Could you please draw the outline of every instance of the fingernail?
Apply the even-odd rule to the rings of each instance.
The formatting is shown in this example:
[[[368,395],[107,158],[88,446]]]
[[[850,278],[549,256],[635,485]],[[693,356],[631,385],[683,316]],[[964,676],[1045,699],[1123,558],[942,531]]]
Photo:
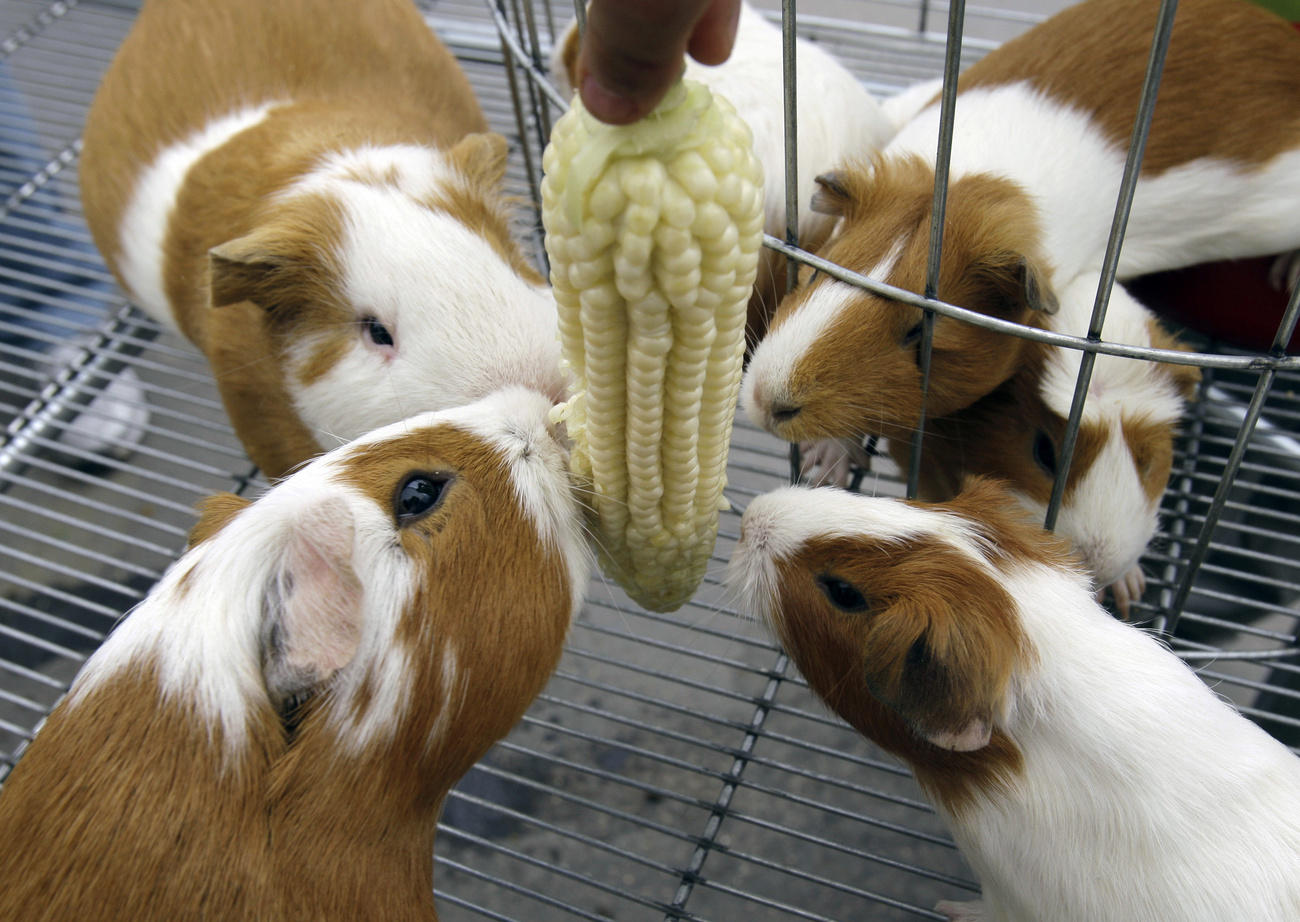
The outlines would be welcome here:
[[[628,124],[637,120],[642,114],[642,102],[611,91],[602,85],[593,73],[588,72],[582,79],[580,92],[583,104],[594,117],[605,123],[619,125]]]

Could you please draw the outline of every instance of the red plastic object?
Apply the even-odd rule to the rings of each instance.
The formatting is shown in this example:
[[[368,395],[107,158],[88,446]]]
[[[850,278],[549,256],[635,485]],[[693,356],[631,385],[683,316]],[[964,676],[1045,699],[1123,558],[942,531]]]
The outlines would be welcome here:
[[[1267,279],[1274,256],[1251,259],[1200,264],[1178,270],[1144,276],[1125,283],[1125,287],[1144,304],[1160,316],[1226,343],[1250,350],[1263,352],[1270,349],[1287,302],[1288,292],[1274,289]],[[1287,347],[1287,354],[1300,354],[1300,331],[1298,327]]]

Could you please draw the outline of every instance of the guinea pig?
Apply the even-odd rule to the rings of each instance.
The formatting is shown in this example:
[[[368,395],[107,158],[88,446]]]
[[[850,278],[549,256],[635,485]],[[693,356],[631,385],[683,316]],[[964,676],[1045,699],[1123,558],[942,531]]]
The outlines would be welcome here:
[[[948,199],[937,293],[939,299],[1006,320],[1082,336],[1088,319],[1057,310],[1060,286],[1086,273],[1099,278],[1157,14],[1157,0],[1084,0],[994,51],[963,73],[958,86]],[[1185,0],[1178,7],[1159,96],[1118,267],[1121,278],[1203,261],[1283,252],[1300,244],[1300,107],[1300,34],[1281,18],[1245,0]],[[919,311],[811,272],[806,285],[783,301],[742,385],[742,402],[754,422],[789,441],[864,435],[907,438],[922,415]],[[823,174],[813,206],[839,219],[836,229],[818,255],[880,281],[915,292],[924,291],[940,107],[936,100],[905,125],[875,160]],[[968,406],[1016,373],[1033,344],[951,318],[936,318],[926,418],[942,417]]]
[[[1101,592],[1110,589],[1120,614],[1128,618],[1131,602],[1142,596],[1146,581],[1138,561],[1158,528],[1158,509],[1170,475],[1175,431],[1201,377],[1196,367],[1100,355],[1094,365],[1055,530],[1068,541]],[[941,501],[955,498],[969,474],[1003,479],[1011,495],[1038,522],[1043,522],[1058,469],[1058,460],[1082,358],[1078,350],[1050,347],[1006,383],[968,407],[927,426],[922,448],[918,494],[922,500]],[[1127,343],[1164,349],[1183,348],[1121,285],[1113,287],[1102,337]],[[1091,304],[1096,288],[1090,275],[1064,287],[1061,300]],[[910,464],[911,442],[890,440],[889,451],[902,470]]]
[[[563,398],[555,309],[549,291],[514,241],[501,184],[506,164],[506,140],[490,133],[466,77],[409,0],[231,0],[147,0],[104,77],[87,115],[79,178],[85,214],[95,242],[120,284],[146,313],[186,335],[207,356],[231,422],[253,460],[274,478],[327,447],[413,413],[464,404],[511,383]]]
[[[998,922],[1287,922],[1300,916],[1300,759],[1221,699],[1157,639],[1112,617],[1094,601],[1087,578],[1053,537],[1020,516],[1014,499],[993,481],[975,480],[956,500],[942,505],[861,496],[832,488],[787,487],[755,498],[746,511],[727,581],[770,625],[815,692],[854,728],[908,764],[982,884],[983,905],[941,903],[937,908],[952,919]]]
[[[902,101],[888,112],[843,65],[822,47],[800,37],[796,39],[797,171],[796,184],[801,246],[814,248],[824,240],[832,222],[810,210],[815,177],[848,157],[866,156],[882,147],[923,100]],[[750,127],[754,140],[754,149],[765,173],[765,232],[784,239],[786,228],[785,155],[782,30],[747,2],[741,2],[735,42],[729,59],[719,66],[706,66],[687,58],[683,76],[702,83],[729,100]],[[752,347],[763,335],[769,319],[785,289],[785,257],[765,248],[747,318],[747,342]],[[572,93],[578,84],[580,36],[575,19],[555,45],[549,69],[553,81],[564,93]]]
[[[431,858],[439,810],[450,787],[520,716],[550,676],[585,590],[590,564],[563,447],[548,423],[549,396],[509,387],[472,405],[421,415],[378,429],[305,465],[253,503],[225,493],[210,501],[192,536],[193,544],[91,657],[0,790],[0,918],[89,919],[435,920]]]

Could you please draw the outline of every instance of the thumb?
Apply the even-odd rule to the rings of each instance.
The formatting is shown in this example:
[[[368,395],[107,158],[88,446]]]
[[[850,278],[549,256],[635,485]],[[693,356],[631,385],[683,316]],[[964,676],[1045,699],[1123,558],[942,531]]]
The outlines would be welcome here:
[[[628,124],[650,112],[681,74],[687,50],[702,63],[719,64],[728,57],[734,40],[741,0],[592,0],[588,11],[586,31],[578,61],[578,84],[584,105],[598,119],[613,124]]]

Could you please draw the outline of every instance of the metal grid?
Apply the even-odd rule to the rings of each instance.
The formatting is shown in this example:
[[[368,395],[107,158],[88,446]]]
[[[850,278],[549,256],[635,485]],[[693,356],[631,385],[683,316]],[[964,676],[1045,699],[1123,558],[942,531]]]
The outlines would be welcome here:
[[[763,629],[736,611],[717,580],[739,528],[736,513],[726,515],[710,575],[695,602],[671,615],[644,613],[602,580],[594,583],[556,676],[523,721],[452,793],[440,828],[435,883],[442,919],[938,919],[933,902],[974,893],[973,877],[906,772],[826,711]],[[218,490],[255,491],[263,487],[228,427],[202,357],[128,308],[97,258],[80,218],[75,173],[81,119],[101,72],[131,23],[133,4],[5,0],[0,9],[0,419],[6,426],[0,445],[0,781],[86,656],[179,553],[198,498]],[[1300,742],[1300,662],[1296,659],[1300,468],[1300,373],[1286,362],[1256,362],[1254,368],[1211,368],[1179,440],[1163,528],[1143,563],[1152,580],[1139,617],[1159,618],[1187,595],[1172,641],[1224,695],[1293,747]],[[823,42],[881,95],[943,72],[945,9],[905,0],[851,3],[818,17],[807,0],[799,30]],[[513,190],[529,197],[545,97],[526,72],[511,66],[491,11],[476,0],[426,2],[431,22],[461,59],[494,127],[513,140]],[[785,445],[741,422],[735,434],[727,492],[737,509],[789,476]],[[495,13],[535,65],[544,61],[553,29],[569,20],[567,1],[551,11],[539,1],[536,8],[504,5]],[[963,64],[1036,20],[1032,15],[971,7],[967,12]],[[141,442],[107,433],[97,451],[84,448],[86,432],[143,404],[149,410]],[[1231,481],[1203,563],[1179,592],[1217,487]],[[1234,475],[1224,475],[1255,392],[1277,370]],[[882,465],[863,489],[898,493],[898,473]]]

